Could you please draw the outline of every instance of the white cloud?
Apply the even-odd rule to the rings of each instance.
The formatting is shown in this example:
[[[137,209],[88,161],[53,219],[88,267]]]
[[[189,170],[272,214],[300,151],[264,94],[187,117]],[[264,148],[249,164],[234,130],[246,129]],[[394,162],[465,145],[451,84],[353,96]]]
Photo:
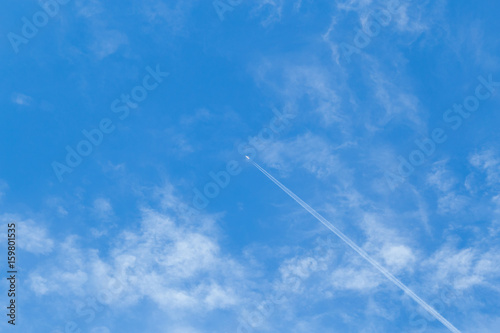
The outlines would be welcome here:
[[[386,64],[374,58],[369,58],[370,67],[369,82],[373,91],[373,97],[383,109],[385,113],[379,117],[374,125],[379,125],[381,130],[391,121],[397,120],[402,123],[406,123],[414,129],[421,133],[428,133],[426,124],[423,119],[423,115],[425,111],[422,104],[416,95],[412,91],[410,82],[401,79],[397,80],[387,75]],[[394,61],[404,61],[404,60],[399,59]]]
[[[103,29],[96,33],[95,39],[93,43],[90,47],[99,59],[102,59],[117,52],[119,48],[123,45],[128,45],[128,37],[123,33],[117,30],[105,30]]]
[[[285,4],[284,0],[258,0],[256,8],[251,11],[254,16],[263,16],[261,20],[261,24],[266,27],[280,21],[282,17],[284,4]],[[264,13],[264,15],[261,14]]]
[[[355,12],[359,17],[360,23],[364,22],[369,13],[383,9],[391,12],[391,22],[397,31],[409,33],[421,33],[428,29],[429,23],[433,21],[434,17],[431,13],[435,13],[434,7],[440,8],[441,1],[437,1],[438,5],[434,5],[430,8],[426,8],[426,4],[410,3],[406,1],[365,0],[350,0],[337,3],[337,8],[342,11],[349,12]],[[391,27],[387,27],[384,29],[391,29]]]
[[[51,281],[44,278],[37,274],[31,274],[29,278],[30,284],[31,289],[35,292],[36,295],[42,295],[46,294],[49,290],[56,288],[55,287]]]
[[[32,99],[31,97],[21,93],[14,93],[12,96],[12,102],[18,105],[24,106],[28,106],[31,105],[32,101]]]
[[[438,203],[437,212],[442,215],[453,214],[463,211],[469,205],[469,197],[458,194],[453,190],[459,182],[451,170],[446,167],[447,161],[443,160],[433,163],[432,172],[427,175],[427,183],[438,190]]]
[[[76,0],[75,4],[78,10],[78,15],[88,18],[94,17],[99,14],[103,12],[104,10],[102,3],[100,0]]]
[[[196,112],[192,115],[185,115],[181,116],[180,121],[181,124],[185,126],[192,126],[200,122],[205,122],[213,118],[215,116],[206,108],[200,108],[196,110]]]
[[[83,1],[79,0],[74,3],[77,9],[77,15],[84,18],[88,25],[88,29],[90,32],[92,41],[88,46],[88,47],[100,61],[101,60],[117,52],[121,46],[125,46],[129,44],[128,38],[126,34],[115,29],[108,28],[109,22],[109,17],[105,17],[107,16],[105,4],[99,0],[95,0]]]
[[[266,59],[261,62],[255,70],[255,76],[258,83],[269,87],[279,94],[283,99],[286,106],[294,111],[298,105],[306,99],[310,105],[311,113],[315,113],[319,115],[325,125],[346,121],[347,117],[343,114],[344,110],[341,109],[341,95],[339,91],[343,77],[338,73],[325,66],[317,65],[309,58],[306,64],[288,61],[281,56],[278,57]],[[311,116],[307,114],[304,116]]]
[[[332,281],[332,285],[334,288],[351,290],[364,291],[378,287],[381,281],[377,272],[371,269],[367,269],[351,268],[342,268],[334,271],[331,276]]]
[[[434,186],[438,189],[443,192],[449,192],[458,182],[450,170],[448,170],[446,166],[447,162],[446,160],[442,160],[434,163],[432,168],[432,172],[428,175],[427,179],[427,183]]]
[[[286,281],[293,276],[300,278],[307,287],[302,288],[300,292],[318,300],[335,295],[337,291],[346,290],[365,292],[378,288],[380,284],[388,282],[378,271],[347,246],[335,237],[335,242],[314,249],[314,254],[309,252],[284,261],[280,267],[282,281]],[[371,227],[367,232],[371,233],[379,232],[374,237],[370,236],[368,241],[364,246],[376,260],[385,265],[394,273],[404,269],[408,270],[415,263],[416,257],[411,248],[402,244],[402,239],[393,232],[371,222]],[[306,282],[311,278],[315,282]]]
[[[496,236],[500,231],[500,195],[497,195],[492,198],[493,212],[493,219],[492,217],[493,222],[491,227],[490,228],[490,232],[492,236]]]
[[[299,165],[312,174],[319,178],[326,178],[330,176],[335,175],[343,181],[349,181],[352,176],[348,169],[341,162],[335,151],[349,146],[353,143],[347,142],[335,147],[320,137],[310,133],[306,133],[291,140],[285,141],[276,141],[268,144],[261,154],[261,158],[266,164],[283,172],[288,173]]]
[[[405,267],[415,262],[415,256],[412,251],[408,246],[402,245],[387,245],[382,248],[381,255],[384,260],[388,266],[395,267],[396,269],[400,269]]]
[[[47,230],[32,220],[28,219],[29,220],[20,221],[15,224],[18,226],[17,235],[19,239],[19,247],[22,249],[35,254],[41,254],[45,255],[51,253],[54,246],[54,242],[51,238]]]
[[[462,329],[464,332],[487,333],[498,332],[500,328],[500,318],[496,315],[492,315],[474,313],[472,316],[469,316],[470,320],[468,321],[467,328]]]
[[[100,218],[100,219],[107,220],[114,215],[113,207],[112,206],[108,198],[98,198],[94,200],[93,205],[93,210],[94,214]]]
[[[373,214],[366,214],[363,223],[364,232],[368,238],[365,247],[373,257],[377,257],[379,261],[381,258],[391,272],[396,273],[402,270],[413,271],[417,258],[416,254],[409,244],[411,240],[399,234],[398,231],[383,225],[382,221],[383,217]]]
[[[434,18],[431,14],[433,9],[426,11],[425,4],[413,3],[406,2],[408,3],[402,3],[398,8],[395,13],[396,28],[400,31],[410,33],[416,35],[423,33],[429,29],[429,25],[433,23]],[[440,6],[439,1],[436,1],[437,5],[433,5],[439,8]]]
[[[24,218],[17,214],[2,214],[0,217],[0,223],[6,226],[14,222],[16,230],[16,236],[17,240],[16,245],[18,248],[31,253],[39,255],[46,255],[52,252],[54,246],[54,242],[48,230],[38,222],[31,219]],[[3,230],[0,230],[0,237],[4,237],[7,238],[7,229]]]
[[[450,284],[457,290],[466,290],[478,285],[487,286],[492,286],[489,281],[500,278],[500,268],[497,264],[500,259],[500,252],[498,248],[493,248],[483,253],[478,249],[472,248],[458,249],[450,244],[445,244],[442,248],[437,251],[424,263],[423,267],[427,267],[431,269],[431,276],[434,285],[443,284],[443,285]]]
[[[202,231],[193,226],[181,226],[175,218],[155,211],[144,209],[140,229],[135,231],[129,230],[123,231],[118,238],[110,240],[111,248],[108,256],[104,256],[94,249],[83,249],[76,238],[68,238],[57,250],[57,266],[49,266],[45,263],[31,274],[31,287],[36,293],[47,295],[52,293],[81,295],[88,293],[101,296],[101,302],[116,306],[130,306],[145,298],[154,302],[165,311],[208,311],[233,306],[239,302],[237,283],[242,269],[233,259],[221,253],[217,240],[213,234]],[[45,281],[58,281],[50,285]]]
[[[487,185],[495,185],[500,183],[500,159],[498,154],[495,150],[491,149],[486,149],[479,152],[475,153],[470,156],[469,159],[470,164],[481,171],[486,174]]]
[[[449,193],[445,195],[438,198],[438,213],[444,215],[451,213],[456,213],[463,212],[468,205],[469,201],[467,197],[453,193]]]
[[[68,212],[65,207],[65,202],[62,198],[56,197],[47,197],[46,202],[47,206],[55,211],[58,215],[63,216],[67,216]]]
[[[176,35],[185,35],[189,34],[189,29],[186,28],[192,21],[190,15],[197,2],[196,0],[178,0],[167,2],[159,0],[146,0],[140,3],[143,4],[142,13],[150,23],[154,25],[159,24],[165,25],[170,33]],[[212,9],[211,5],[209,9]]]

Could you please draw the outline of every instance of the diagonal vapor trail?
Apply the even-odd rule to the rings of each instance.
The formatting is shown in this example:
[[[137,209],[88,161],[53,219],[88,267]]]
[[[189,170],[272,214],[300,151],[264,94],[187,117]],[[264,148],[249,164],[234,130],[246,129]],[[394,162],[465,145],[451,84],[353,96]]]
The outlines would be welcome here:
[[[256,163],[248,157],[246,157],[254,166],[299,204],[324,225],[339,237],[344,242],[361,256],[398,287],[444,325],[453,333],[462,333],[456,328],[441,315],[392,274],[371,257],[361,248],[332,224],[290,190],[282,184]]]

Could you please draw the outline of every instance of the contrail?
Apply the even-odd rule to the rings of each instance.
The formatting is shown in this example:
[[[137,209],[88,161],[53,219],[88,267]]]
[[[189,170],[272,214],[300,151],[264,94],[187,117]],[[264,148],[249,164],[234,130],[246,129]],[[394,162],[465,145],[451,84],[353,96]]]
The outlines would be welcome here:
[[[343,241],[361,256],[398,287],[420,305],[428,312],[445,326],[453,333],[462,333],[456,328],[434,309],[429,305],[398,279],[371,257],[361,248],[332,224],[286,187],[256,163],[247,156],[245,157],[259,170],[306,210],[324,225],[334,233]]]

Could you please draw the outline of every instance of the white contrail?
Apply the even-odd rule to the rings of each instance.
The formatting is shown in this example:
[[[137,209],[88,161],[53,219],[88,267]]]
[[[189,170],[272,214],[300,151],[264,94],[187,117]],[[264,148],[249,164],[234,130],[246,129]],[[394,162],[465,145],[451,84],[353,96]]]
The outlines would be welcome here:
[[[349,246],[373,266],[384,275],[404,292],[414,300],[433,316],[449,329],[452,333],[462,333],[456,328],[434,309],[423,300],[376,261],[372,258],[361,248],[345,235],[338,229],[301,199],[256,163],[248,157],[245,157],[259,170],[306,210],[324,225],[334,233]]]

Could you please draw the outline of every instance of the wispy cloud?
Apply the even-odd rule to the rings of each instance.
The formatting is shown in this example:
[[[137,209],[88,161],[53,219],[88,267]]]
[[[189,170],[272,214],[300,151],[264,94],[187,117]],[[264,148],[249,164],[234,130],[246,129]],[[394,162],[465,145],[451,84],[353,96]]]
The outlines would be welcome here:
[[[54,249],[59,265],[41,262],[41,266],[33,270],[30,275],[31,289],[39,295],[59,295],[91,293],[98,294],[106,291],[109,295],[104,302],[108,305],[135,306],[140,299],[147,298],[172,315],[175,311],[194,312],[202,312],[231,307],[240,302],[240,286],[238,282],[242,275],[242,267],[220,248],[216,234],[213,230],[183,225],[175,214],[168,215],[147,208],[143,209],[139,228],[125,230],[110,241],[111,247],[108,255],[101,254],[95,249],[83,247],[80,238],[72,235]],[[106,200],[98,200],[98,205],[107,212],[109,207]],[[119,286],[111,291],[110,281]]]
[[[0,202],[1,202],[9,188],[9,185],[4,180],[0,179]]]
[[[103,220],[107,220],[114,215],[114,213],[113,208],[109,199],[105,198],[98,198],[94,200],[93,205],[93,211],[96,216]]]
[[[449,283],[457,290],[469,289],[475,286],[484,286],[495,289],[497,288],[488,281],[494,281],[500,278],[500,268],[495,264],[500,258],[500,253],[498,248],[494,248],[484,251],[474,248],[459,249],[452,243],[446,244],[434,254],[423,264],[431,269],[432,275],[435,282],[444,284]]]
[[[0,221],[6,225],[12,223],[16,223],[17,235],[19,240],[18,244],[19,248],[30,253],[38,255],[45,255],[50,254],[53,250],[55,243],[46,227],[42,224],[32,219],[27,219],[17,214],[4,214],[0,216]]]
[[[100,31],[96,39],[90,47],[99,59],[102,59],[113,54],[117,52],[121,46],[128,44],[128,40],[127,36],[123,33],[119,31],[115,30],[107,30],[105,31]]]
[[[479,152],[472,154],[469,158],[469,162],[478,170],[486,175],[487,184],[490,186],[500,184],[500,159],[499,155],[495,150],[491,149],[486,149]]]
[[[31,97],[21,93],[14,93],[12,96],[12,102],[18,105],[24,106],[28,106],[32,104],[32,99]]]

